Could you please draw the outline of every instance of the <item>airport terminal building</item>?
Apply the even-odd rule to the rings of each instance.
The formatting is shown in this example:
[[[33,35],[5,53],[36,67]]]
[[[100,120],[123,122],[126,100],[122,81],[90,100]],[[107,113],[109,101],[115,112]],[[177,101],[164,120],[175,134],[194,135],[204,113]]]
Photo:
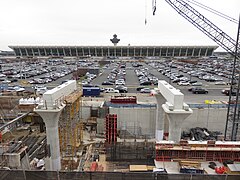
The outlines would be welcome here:
[[[211,56],[218,46],[8,46],[14,50],[16,57],[27,57],[29,58],[34,57],[204,57]]]

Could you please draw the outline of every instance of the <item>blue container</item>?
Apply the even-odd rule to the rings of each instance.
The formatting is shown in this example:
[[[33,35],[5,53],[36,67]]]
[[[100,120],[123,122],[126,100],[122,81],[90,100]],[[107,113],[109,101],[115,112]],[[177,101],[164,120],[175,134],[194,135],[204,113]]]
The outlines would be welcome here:
[[[83,87],[83,96],[87,96],[96,97],[100,96],[100,88],[98,87]]]

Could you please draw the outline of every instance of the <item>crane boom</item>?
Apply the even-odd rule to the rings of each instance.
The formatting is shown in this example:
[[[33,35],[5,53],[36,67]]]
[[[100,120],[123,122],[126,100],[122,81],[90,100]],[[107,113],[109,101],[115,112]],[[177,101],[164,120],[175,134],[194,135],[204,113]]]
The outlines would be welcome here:
[[[195,26],[210,38],[214,41],[221,47],[234,56],[235,52],[236,41],[224,32],[209,20],[195,9],[189,5],[189,4],[182,0],[165,0],[168,4],[174,8],[177,12],[192,24]],[[237,48],[237,52],[239,52],[240,48],[240,44],[238,44]]]
[[[235,141],[240,139],[239,135],[240,133],[240,104],[238,103],[240,99],[240,68],[239,64],[240,56],[240,45],[239,41],[240,33],[240,18],[238,24],[238,32],[236,41],[224,32],[209,20],[196,10],[183,0],[165,0],[168,4],[174,8],[177,12],[192,24],[196,27],[229,53],[234,56],[231,79],[231,84],[229,94],[229,101],[227,115],[224,137],[225,140],[231,139],[229,140]],[[236,92],[236,96],[233,96],[232,92]],[[233,81],[237,81],[236,85],[233,84]]]

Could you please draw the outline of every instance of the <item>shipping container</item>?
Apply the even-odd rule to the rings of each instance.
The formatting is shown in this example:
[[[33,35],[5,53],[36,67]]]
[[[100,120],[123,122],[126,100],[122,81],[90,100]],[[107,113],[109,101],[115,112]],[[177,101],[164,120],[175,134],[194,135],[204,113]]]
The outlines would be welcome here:
[[[83,96],[87,96],[96,97],[100,96],[100,88],[98,87],[83,87]]]

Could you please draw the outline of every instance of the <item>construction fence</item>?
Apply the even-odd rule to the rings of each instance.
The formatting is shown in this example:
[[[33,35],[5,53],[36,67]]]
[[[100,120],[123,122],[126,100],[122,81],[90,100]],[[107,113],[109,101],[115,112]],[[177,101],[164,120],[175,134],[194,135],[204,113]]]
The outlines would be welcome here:
[[[0,179],[3,180],[235,180],[240,179],[239,175],[208,175],[186,174],[158,174],[150,172],[143,173],[131,172],[66,172],[44,171],[33,171],[11,170],[0,170]]]

